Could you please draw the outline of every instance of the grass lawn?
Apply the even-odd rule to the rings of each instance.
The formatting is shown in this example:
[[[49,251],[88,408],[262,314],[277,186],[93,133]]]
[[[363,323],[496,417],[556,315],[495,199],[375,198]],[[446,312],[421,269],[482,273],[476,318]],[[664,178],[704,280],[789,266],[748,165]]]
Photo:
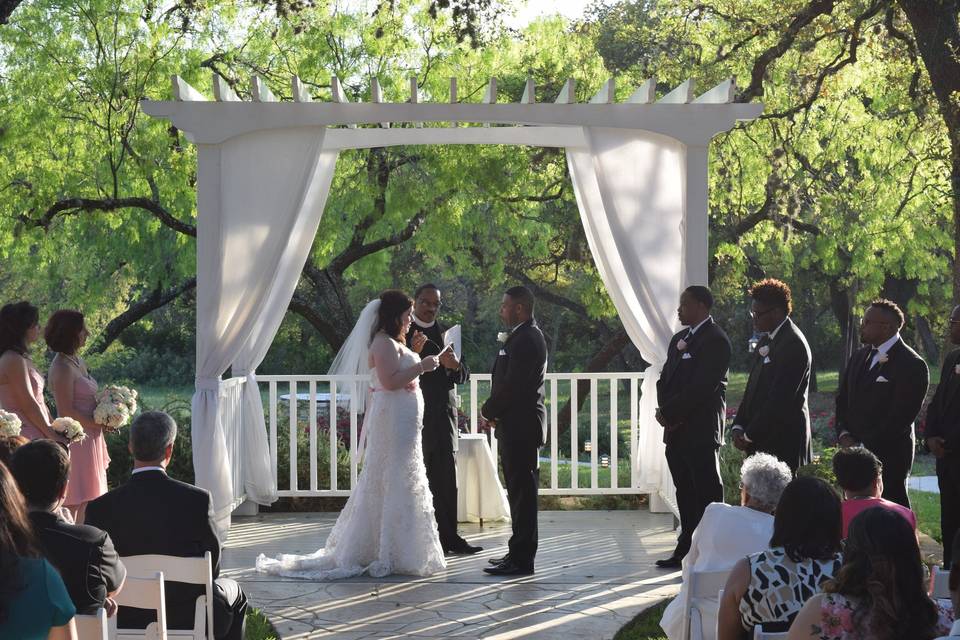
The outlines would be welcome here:
[[[912,508],[917,517],[918,529],[938,542],[942,544],[942,538],[940,516],[940,497],[938,494],[909,490],[909,496]]]
[[[618,631],[613,640],[666,640],[665,634],[658,624],[669,601],[665,600],[660,603],[649,608],[638,615],[630,622]]]

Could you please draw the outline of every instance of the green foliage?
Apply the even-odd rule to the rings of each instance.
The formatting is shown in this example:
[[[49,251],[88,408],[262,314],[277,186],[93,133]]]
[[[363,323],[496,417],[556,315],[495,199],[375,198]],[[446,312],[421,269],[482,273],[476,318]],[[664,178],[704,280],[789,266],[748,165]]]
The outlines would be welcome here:
[[[941,544],[943,543],[940,517],[941,513],[940,498],[939,494],[912,490],[908,491],[911,507],[917,517],[917,528]]]

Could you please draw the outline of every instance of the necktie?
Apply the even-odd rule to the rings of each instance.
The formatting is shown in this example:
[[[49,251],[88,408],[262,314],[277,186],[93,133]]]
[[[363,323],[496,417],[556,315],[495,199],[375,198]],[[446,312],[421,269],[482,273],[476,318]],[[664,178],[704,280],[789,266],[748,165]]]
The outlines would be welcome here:
[[[865,365],[867,372],[873,368],[873,364],[875,356],[880,352],[876,347],[872,347],[867,357]]]

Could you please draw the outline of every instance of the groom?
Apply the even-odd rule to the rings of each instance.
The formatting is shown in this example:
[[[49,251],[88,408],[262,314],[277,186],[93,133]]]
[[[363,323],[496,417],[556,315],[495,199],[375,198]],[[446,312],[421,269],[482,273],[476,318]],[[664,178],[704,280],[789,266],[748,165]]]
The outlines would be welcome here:
[[[534,318],[534,297],[526,287],[516,286],[507,290],[503,297],[499,313],[502,322],[510,330],[493,366],[491,395],[481,408],[482,417],[495,425],[495,434],[499,442],[500,459],[509,500],[512,529],[507,556],[490,562],[494,565],[483,570],[491,575],[528,575],[534,573],[534,560],[538,544],[537,521],[537,502],[539,479],[539,447],[544,443],[546,418],[544,392],[547,352],[545,340]]]

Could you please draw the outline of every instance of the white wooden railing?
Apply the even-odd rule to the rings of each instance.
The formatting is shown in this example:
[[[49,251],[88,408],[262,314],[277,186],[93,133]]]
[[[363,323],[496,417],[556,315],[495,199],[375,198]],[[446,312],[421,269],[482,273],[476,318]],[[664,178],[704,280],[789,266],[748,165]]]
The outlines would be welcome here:
[[[224,426],[224,433],[233,490],[234,499],[231,505],[231,511],[244,502],[246,498],[243,474],[243,463],[242,454],[243,448],[241,422],[243,407],[243,385],[247,382],[245,377],[235,377],[220,381],[219,387],[220,399],[221,422]]]
[[[548,427],[547,442],[541,452],[542,467],[549,463],[549,485],[540,491],[545,495],[638,494],[637,434],[639,386],[644,374],[637,372],[619,373],[554,373],[546,375],[546,396]],[[282,375],[261,375],[256,378],[265,397],[272,468],[282,497],[347,496],[356,482],[358,461],[357,446],[362,417],[351,399],[350,387],[357,385],[365,389],[370,376]],[[470,432],[477,433],[481,425],[479,408],[489,394],[490,374],[472,374],[468,383],[460,387],[461,411],[468,419]],[[578,405],[579,383],[589,384],[588,396],[579,411],[570,409],[569,435],[559,433],[561,404],[568,401],[572,409]],[[497,439],[489,437],[491,451],[497,464]],[[622,421],[630,427],[623,443],[619,442]],[[579,475],[582,468],[589,468],[589,482],[581,482]],[[629,480],[618,477],[626,464],[629,469]],[[601,451],[601,432],[609,444]],[[589,460],[580,460],[581,452],[589,451]],[[287,469],[280,469],[280,462],[288,460]],[[319,428],[325,415],[327,428]]]

